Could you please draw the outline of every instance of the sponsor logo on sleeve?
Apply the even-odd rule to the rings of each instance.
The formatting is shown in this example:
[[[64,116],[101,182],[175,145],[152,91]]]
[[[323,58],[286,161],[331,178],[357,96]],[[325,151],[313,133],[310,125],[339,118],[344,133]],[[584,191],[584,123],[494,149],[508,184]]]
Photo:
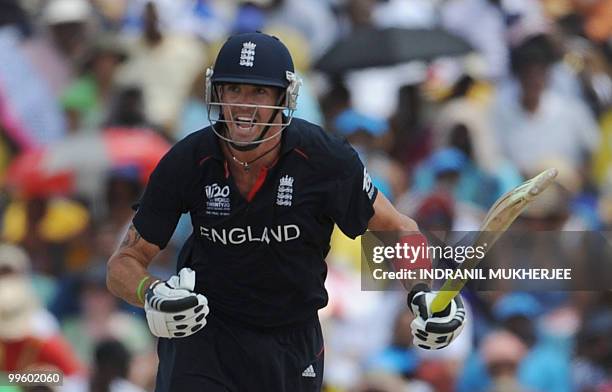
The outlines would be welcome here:
[[[374,191],[375,189],[372,182],[371,178],[365,167],[364,166],[363,173],[363,190],[367,195],[370,200],[372,200],[374,195]]]

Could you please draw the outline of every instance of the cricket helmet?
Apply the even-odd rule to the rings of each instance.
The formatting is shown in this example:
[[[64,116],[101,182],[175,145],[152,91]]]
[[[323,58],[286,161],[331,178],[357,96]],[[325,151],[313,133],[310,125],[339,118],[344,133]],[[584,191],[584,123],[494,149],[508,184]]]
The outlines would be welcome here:
[[[221,48],[213,67],[206,70],[206,102],[208,106],[208,117],[213,127],[214,132],[222,139],[241,149],[246,150],[251,149],[277,135],[266,138],[266,134],[270,127],[280,125],[271,122],[279,111],[283,111],[281,130],[290,124],[297,106],[297,101],[301,80],[295,75],[293,61],[287,48],[278,38],[259,32],[234,35],[230,37]],[[251,142],[242,142],[238,145],[221,129],[214,125],[218,123],[246,123],[232,118],[224,118],[221,110],[224,106],[247,107],[254,109],[254,113],[261,108],[274,109],[273,116],[266,122],[254,122],[255,115],[249,124],[264,126],[263,130],[258,138]],[[272,106],[226,103],[221,101],[218,86],[226,83],[235,83],[274,87],[279,88],[282,92],[276,105]]]

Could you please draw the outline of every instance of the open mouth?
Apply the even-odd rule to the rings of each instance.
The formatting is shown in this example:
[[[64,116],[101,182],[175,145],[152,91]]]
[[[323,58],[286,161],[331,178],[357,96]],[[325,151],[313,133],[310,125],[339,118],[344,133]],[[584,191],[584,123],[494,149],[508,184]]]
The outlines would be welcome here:
[[[254,119],[250,117],[240,116],[236,117],[234,122],[237,127],[242,130],[248,130],[252,128],[253,126]]]

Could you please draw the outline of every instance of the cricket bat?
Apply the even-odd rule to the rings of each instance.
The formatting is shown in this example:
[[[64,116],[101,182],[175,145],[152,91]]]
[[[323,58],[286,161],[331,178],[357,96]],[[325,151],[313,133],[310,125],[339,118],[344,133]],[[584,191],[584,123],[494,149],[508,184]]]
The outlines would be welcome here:
[[[487,244],[486,248],[490,249],[497,240],[507,229],[526,207],[526,206],[547,188],[554,180],[558,173],[557,169],[551,168],[546,170],[512,190],[501,196],[489,210],[481,226],[479,234],[474,243],[474,247]],[[453,299],[467,283],[467,279],[448,279],[443,285],[432,302],[431,311],[434,313],[444,310]],[[476,267],[481,259],[475,258],[471,258],[463,262],[460,268],[465,269],[471,269]]]

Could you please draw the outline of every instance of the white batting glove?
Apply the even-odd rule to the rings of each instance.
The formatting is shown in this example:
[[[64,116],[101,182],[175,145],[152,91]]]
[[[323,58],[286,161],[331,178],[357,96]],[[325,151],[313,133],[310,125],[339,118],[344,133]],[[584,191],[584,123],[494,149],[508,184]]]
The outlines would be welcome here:
[[[209,312],[207,300],[205,296],[193,292],[195,285],[195,271],[188,268],[184,268],[165,282],[156,282],[148,289],[145,295],[145,309],[147,321],[152,334],[158,337],[173,338],[190,336],[202,328],[206,323],[206,317]]]
[[[465,319],[465,310],[461,299],[458,294],[443,311],[433,314],[431,312],[431,304],[436,295],[436,292],[431,292],[427,285],[420,283],[415,286],[408,295],[408,305],[415,317],[411,324],[411,328],[413,336],[413,341],[415,345],[424,349],[431,349],[435,350],[443,348],[449,345],[462,331]]]

